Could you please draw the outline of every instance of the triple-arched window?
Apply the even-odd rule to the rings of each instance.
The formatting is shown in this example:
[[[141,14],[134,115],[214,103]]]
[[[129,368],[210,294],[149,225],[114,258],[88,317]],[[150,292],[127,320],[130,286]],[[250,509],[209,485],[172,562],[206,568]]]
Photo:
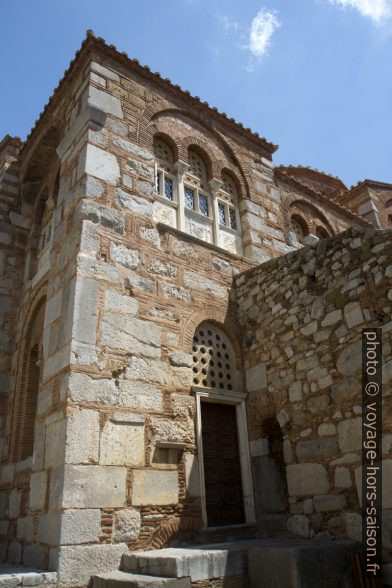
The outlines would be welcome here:
[[[239,214],[238,210],[239,192],[236,179],[230,171],[223,171],[220,179],[211,180],[208,168],[207,159],[201,150],[196,145],[188,148],[188,162],[175,161],[175,151],[164,137],[158,136],[154,138],[154,150],[156,166],[155,177],[155,193],[156,199],[154,214],[156,220],[175,227],[205,241],[219,246],[235,253],[242,254],[242,245]]]

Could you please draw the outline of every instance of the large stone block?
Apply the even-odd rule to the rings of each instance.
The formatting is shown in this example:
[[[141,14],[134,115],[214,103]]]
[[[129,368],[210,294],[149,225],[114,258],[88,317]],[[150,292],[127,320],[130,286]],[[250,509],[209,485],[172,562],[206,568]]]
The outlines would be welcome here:
[[[160,505],[177,504],[179,488],[178,483],[178,471],[134,470],[131,492],[131,498],[132,504],[136,506],[151,505]]]
[[[96,341],[97,323],[97,315],[98,317],[97,304],[98,286],[95,280],[78,276],[76,281],[75,290],[75,296],[72,333],[73,338],[80,342],[95,345]]]
[[[125,375],[125,379],[130,380],[140,380],[146,382],[151,382],[163,384],[166,384],[168,380],[167,366],[164,362],[157,360],[151,360],[135,356],[132,356],[129,360],[129,367],[126,368]]]
[[[333,495],[321,495],[313,497],[313,502],[316,512],[328,512],[339,511],[343,510],[346,505],[346,498],[342,495],[335,496]]]
[[[120,168],[116,156],[94,145],[87,144],[79,160],[78,171],[78,179],[80,179],[85,173],[102,180],[112,185],[116,185],[120,178]]]
[[[87,586],[92,576],[98,573],[111,571],[119,569],[119,567],[122,555],[128,552],[128,548],[126,544],[117,544],[115,545],[105,544],[99,545],[65,546],[51,550],[49,564],[50,570],[58,570],[60,586],[64,588],[72,587]]]
[[[101,531],[101,511],[98,509],[84,509],[80,510],[68,510],[62,513],[61,514],[61,519],[60,542],[61,545],[99,542],[99,538]]]
[[[296,450],[298,458],[302,460],[307,460],[315,458],[332,456],[336,455],[337,451],[337,443],[335,438],[323,438],[325,439],[303,440],[299,441],[296,446]]]
[[[18,489],[13,489],[10,494],[9,499],[9,517],[12,519],[19,517],[21,505],[21,493]]]
[[[104,91],[98,89],[94,86],[90,85],[88,89],[88,104],[96,109],[108,114],[111,114],[118,118],[123,119],[123,114],[121,106],[121,101],[119,98],[112,95]]]
[[[117,314],[110,312],[105,312],[103,316],[101,338],[101,343],[113,349],[118,349],[135,353],[139,353],[151,357],[159,357],[161,353],[161,331],[160,327],[151,322]]]
[[[81,464],[95,463],[98,461],[99,445],[99,412],[94,410],[82,409],[76,409],[68,414],[67,424],[65,458],[66,463]]]
[[[116,199],[118,203],[121,207],[126,209],[135,214],[142,217],[152,218],[153,214],[152,206],[150,202],[144,199],[134,195],[129,194],[120,189],[116,189]]]
[[[246,386],[248,392],[253,392],[265,388],[267,385],[266,367],[265,363],[261,363],[246,370]]]
[[[151,418],[150,425],[153,432],[155,440],[160,441],[167,441],[179,443],[194,443],[195,439],[194,423],[193,419],[188,419],[184,421],[178,421],[163,419]]]
[[[30,508],[33,512],[41,510],[45,507],[46,500],[47,484],[47,471],[40,471],[32,474],[30,480]]]
[[[114,516],[113,537],[114,542],[122,542],[131,541],[137,539],[140,531],[141,521],[140,513],[137,509],[131,508],[116,511]]]
[[[336,361],[336,366],[339,373],[344,376],[348,376],[357,375],[361,374],[361,357],[362,359],[361,350],[361,340],[344,347],[342,351],[339,354]]]
[[[339,447],[342,452],[351,452],[355,451],[360,450],[362,443],[362,421],[361,417],[357,417],[352,419],[349,419],[339,422],[337,427],[338,433],[338,441]]]
[[[227,288],[210,279],[195,272],[189,271],[185,271],[184,282],[185,286],[195,289],[203,291],[219,298],[226,299],[228,295]]]
[[[126,294],[122,294],[115,290],[106,290],[105,293],[104,302],[105,308],[119,312],[125,313],[129,315],[136,315],[138,311],[138,301],[134,298]]]
[[[66,465],[64,469],[63,478],[63,491],[62,496],[58,491],[58,487],[61,483],[61,475],[55,484],[51,489],[50,505],[54,508],[58,507],[69,508],[107,508],[124,506],[126,498],[126,468],[121,467],[84,465],[80,466],[72,465]]]
[[[66,436],[66,429],[67,423],[65,419],[61,419],[50,423],[46,426],[45,449],[45,468],[54,467],[58,466],[64,463]]]
[[[135,250],[130,249],[124,245],[111,243],[111,256],[113,260],[130,269],[136,269],[140,262],[139,252]]]
[[[185,454],[184,458],[185,468],[186,486],[186,490],[188,495],[194,497],[200,497],[200,484],[199,467],[198,456],[191,454]]]
[[[109,421],[105,425],[101,433],[99,463],[102,465],[116,465],[139,466],[144,464],[145,448],[144,433],[144,417],[129,413],[114,413]]]
[[[305,463],[301,464],[293,464],[286,466],[287,476],[287,480],[289,495],[294,497],[311,496],[328,493],[329,487],[329,483],[327,473],[325,468],[322,464]]]
[[[114,230],[115,231],[120,234],[124,234],[124,226],[125,226],[123,213],[110,207],[87,200],[83,200],[80,205],[79,216],[87,221],[92,221],[88,224],[96,223]],[[83,232],[80,249],[80,253],[88,254],[97,253],[99,246],[99,239],[98,234],[92,235],[90,231],[90,236]],[[94,178],[90,178],[90,183]]]

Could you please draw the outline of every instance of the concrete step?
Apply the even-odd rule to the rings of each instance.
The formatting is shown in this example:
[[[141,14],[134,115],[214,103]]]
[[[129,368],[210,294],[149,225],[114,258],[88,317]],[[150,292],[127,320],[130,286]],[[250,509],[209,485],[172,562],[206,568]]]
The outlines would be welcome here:
[[[174,578],[136,574],[120,571],[116,571],[110,573],[100,574],[93,577],[93,588],[191,588],[191,582],[189,578]]]
[[[190,577],[192,582],[196,581],[222,577],[241,575],[246,573],[246,552],[255,543],[251,541],[242,541],[233,543],[215,544],[185,548],[170,548],[140,552],[133,552],[128,555],[124,555],[122,561],[122,569],[131,572],[158,576],[179,578],[184,577]]]

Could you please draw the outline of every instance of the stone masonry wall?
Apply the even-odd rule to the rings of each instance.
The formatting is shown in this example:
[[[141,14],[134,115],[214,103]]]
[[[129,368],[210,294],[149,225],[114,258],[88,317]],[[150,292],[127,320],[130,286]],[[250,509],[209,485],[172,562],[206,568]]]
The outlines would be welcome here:
[[[322,532],[336,537],[346,535],[355,540],[361,541],[361,519],[358,492],[360,483],[361,433],[361,329],[367,326],[382,326],[384,362],[383,423],[383,467],[384,547],[391,551],[392,506],[390,489],[392,481],[391,391],[392,377],[391,345],[392,341],[392,231],[382,231],[350,229],[337,237],[269,262],[235,277],[240,319],[243,332],[243,347],[248,393],[249,436],[256,455],[268,455],[268,438],[271,421],[278,421],[281,432],[290,510],[287,526],[289,530],[304,537],[312,537]],[[256,493],[263,493],[263,486],[256,486]],[[267,512],[259,512],[259,518]]]

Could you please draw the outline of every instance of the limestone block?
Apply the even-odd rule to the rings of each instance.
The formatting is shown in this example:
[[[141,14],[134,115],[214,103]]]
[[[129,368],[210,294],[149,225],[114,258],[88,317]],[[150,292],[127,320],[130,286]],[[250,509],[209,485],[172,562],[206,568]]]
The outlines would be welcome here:
[[[105,77],[111,80],[119,83],[120,82],[120,78],[118,74],[99,64],[93,61],[91,61],[90,66],[92,71],[93,71],[104,77]]]
[[[99,573],[112,571],[119,569],[119,567],[122,555],[128,552],[127,544],[121,543],[114,545],[109,544],[93,545],[71,546],[63,546],[51,551],[49,563],[49,568],[58,570],[60,584],[63,588],[83,586],[87,586],[92,576]]]
[[[122,294],[115,290],[106,290],[105,293],[104,302],[105,308],[119,312],[125,313],[129,315],[136,315],[138,311],[138,301],[134,298],[126,294]]]
[[[130,380],[140,380],[146,382],[151,382],[163,384],[166,384],[168,380],[167,367],[165,363],[161,361],[145,359],[137,356],[132,356],[129,360],[129,367],[126,368],[125,375],[125,379]]]
[[[16,564],[16,565],[21,563],[22,555],[22,547],[20,543],[12,542],[8,545],[7,563],[12,564]]]
[[[78,342],[79,341],[71,340],[71,353],[70,362],[71,364],[89,366],[93,365],[98,363],[98,347]]]
[[[335,438],[318,438],[320,439],[308,440],[302,440],[297,443],[296,448],[297,455],[300,460],[311,460],[315,458],[326,457],[330,457],[336,455],[337,451],[337,443]]]
[[[135,250],[130,249],[124,245],[111,243],[111,256],[113,260],[130,269],[136,269],[140,262],[139,252]]]
[[[60,535],[60,520],[61,514],[58,512],[50,512],[40,516],[39,518],[37,530],[37,540],[40,542],[52,545],[59,545]]]
[[[361,385],[359,379],[352,377],[345,378],[335,384],[331,388],[331,395],[335,403],[338,405],[342,404],[346,402],[351,402],[356,398],[361,399]]]
[[[291,402],[299,402],[302,398],[302,382],[300,381],[294,381],[289,387],[289,398]]]
[[[259,438],[261,439],[254,440],[250,442],[250,452],[253,457],[256,457],[265,456],[269,454],[269,445],[268,438]]]
[[[144,436],[144,417],[139,416],[126,413],[114,413],[112,420],[107,421],[101,433],[99,463],[102,465],[116,465],[139,466],[144,464],[145,449]]]
[[[125,505],[126,495],[126,468],[121,467],[81,465],[83,466],[70,465],[66,465],[64,471],[64,487],[60,506],[64,508],[102,508],[119,507]]]
[[[177,388],[186,388],[191,386],[193,377],[194,375],[191,370],[187,367],[173,367],[169,366],[167,369],[167,380],[170,385]]]
[[[342,351],[340,352],[336,362],[336,366],[339,373],[345,376],[360,375],[362,367],[361,364],[361,340],[344,347]]]
[[[139,275],[137,273],[129,272],[125,279],[125,288],[130,290],[137,289],[141,290],[148,293],[153,293],[156,288],[154,281]]]
[[[176,351],[171,354],[169,358],[172,365],[178,367],[192,367],[193,365],[193,358],[191,354],[185,353],[180,351]]]
[[[89,198],[99,198],[103,193],[105,189],[103,183],[95,177],[86,175],[84,182],[81,183],[84,185],[85,192],[85,196]]]
[[[161,223],[165,224],[169,226],[176,227],[177,225],[177,219],[176,210],[171,206],[165,204],[161,202],[155,201],[152,206],[153,210],[153,220],[157,223]]]
[[[84,174],[88,174],[104,181],[111,185],[115,185],[119,182],[120,176],[120,168],[116,156],[111,153],[91,144],[87,144],[85,147],[79,160],[77,176],[79,180]]]
[[[69,389],[71,399],[77,402],[91,402],[100,404],[158,411],[162,411],[162,393],[154,386],[148,383],[140,382],[119,380],[117,386],[115,380],[92,378],[86,374],[73,372],[70,376],[69,381]]]
[[[189,304],[191,300],[191,296],[190,292],[186,289],[179,286],[176,286],[172,284],[164,284],[162,288],[164,296],[185,302]]]
[[[45,308],[45,316],[44,323],[45,327],[60,317],[61,313],[62,293],[62,289],[59,289],[52,297],[48,299]]]
[[[61,514],[61,520],[60,545],[87,543],[92,542],[98,542],[101,531],[101,511],[98,509],[84,509],[80,510],[67,510]]]
[[[291,517],[287,521],[287,528],[290,532],[303,537],[309,537],[309,518],[304,515],[299,514]]]
[[[32,542],[33,530],[33,519],[34,520],[32,516],[17,519],[17,539],[24,539],[28,542]]]
[[[248,392],[253,392],[264,388],[267,386],[266,365],[264,362],[246,370],[246,386]]]
[[[67,422],[65,460],[66,463],[82,464],[85,463],[95,463],[98,461],[99,441],[99,412],[94,410],[82,409],[74,409],[68,415]]]
[[[318,434],[321,436],[326,436],[335,435],[336,433],[336,425],[332,423],[323,423],[319,425],[318,430]]]
[[[16,518],[18,517],[20,513],[21,501],[21,492],[15,489],[11,491],[9,499],[9,516],[11,519]]]
[[[346,525],[346,533],[348,537],[354,541],[362,542],[362,518],[361,514],[357,513],[344,512],[342,515],[344,521]]]
[[[184,283],[187,287],[203,291],[207,293],[222,299],[227,299],[228,294],[227,289],[223,286],[212,280],[195,272],[189,271],[185,271],[184,279]]]
[[[291,464],[293,461],[293,454],[292,450],[291,443],[287,438],[283,442],[283,449],[284,459],[286,464]]]
[[[121,100],[118,98],[104,91],[98,89],[94,86],[90,85],[88,89],[88,104],[93,107],[105,113],[114,115],[116,117],[122,119],[124,118],[121,106]]]
[[[337,488],[341,488],[346,489],[351,487],[352,483],[350,471],[348,468],[341,466],[342,467],[337,467],[335,470],[335,485]]]
[[[115,512],[113,530],[113,541],[116,542],[131,541],[137,539],[140,531],[141,521],[140,513],[137,509],[131,508],[120,510]]]
[[[345,318],[348,328],[352,328],[364,322],[364,318],[359,301],[354,301],[347,304],[344,308],[344,314]]]
[[[36,472],[31,475],[30,482],[30,497],[29,502],[31,511],[37,511],[42,510],[45,506],[46,501],[47,479],[47,471],[42,471],[40,472]]]
[[[127,193],[120,189],[116,189],[116,200],[120,206],[139,216],[150,218],[153,216],[153,211],[151,203],[147,200]]]
[[[51,422],[46,426],[45,449],[45,468],[55,467],[64,463],[64,459],[66,438],[66,431],[67,421],[63,419],[55,422]]]
[[[154,180],[154,168],[151,166],[133,159],[129,158],[127,160],[127,164],[130,169],[131,173],[134,172],[138,175],[146,178],[152,181]]]
[[[177,267],[172,264],[158,260],[154,260],[149,263],[147,270],[148,272],[167,278],[176,278],[178,271]]]
[[[287,475],[287,480],[289,495],[297,497],[318,495],[327,493],[329,489],[329,483],[327,473],[325,468],[322,464],[306,463],[301,464],[291,464],[286,467]]]
[[[110,264],[100,260],[84,257],[79,256],[77,263],[78,269],[83,273],[89,275],[94,278],[98,280],[105,280],[111,283],[111,285],[115,284],[120,283],[120,275],[116,267]]]
[[[171,404],[173,417],[176,419],[189,419],[194,420],[196,408],[195,403],[195,398],[190,396],[171,394]]]
[[[9,525],[9,521],[7,520],[3,520],[5,521],[0,521],[0,537],[6,537],[8,532]],[[19,521],[24,521],[24,519],[19,519],[17,523],[18,525],[19,523]],[[17,537],[19,538],[18,532],[19,534],[19,529],[17,529]],[[1,562],[1,558],[0,560]]]
[[[1,484],[5,484],[12,483],[14,475],[14,464],[5,464],[1,466],[0,471],[0,480]]]
[[[360,416],[355,418],[346,420],[339,422],[337,427],[338,431],[338,441],[339,447],[342,452],[350,452],[357,451],[361,449],[362,439],[362,420]]]
[[[132,504],[136,506],[151,505],[165,505],[178,503],[178,494],[179,490],[178,483],[178,475],[177,471],[151,470],[134,470],[133,475],[133,479],[131,493],[131,498]]]
[[[322,495],[318,496],[314,496],[313,501],[316,512],[328,512],[339,511],[343,510],[346,505],[346,498],[342,495],[335,496],[329,495]]]
[[[160,237],[159,233],[155,228],[140,227],[139,232],[139,234],[141,238],[154,244],[159,248],[160,246]]]
[[[190,419],[186,421],[177,421],[155,418],[151,418],[150,425],[156,441],[168,441],[182,443],[194,443],[195,441],[194,421]]]
[[[78,217],[85,219],[84,222],[88,221],[94,224],[103,226],[112,229],[121,235],[124,234],[124,228],[125,226],[123,213],[105,205],[86,200],[81,200]],[[87,235],[84,238],[82,235],[82,241],[80,249],[80,253],[90,252],[97,247],[96,251],[98,251],[99,243],[97,240],[97,233],[95,237]]]
[[[132,350],[133,353],[139,353],[151,357],[159,357],[161,353],[161,331],[160,327],[151,322],[117,314],[110,312],[105,312],[102,320],[101,343],[113,349],[118,349],[126,351]]]
[[[154,155],[149,151],[131,142],[120,137],[113,137],[113,143],[117,146],[124,150],[134,154],[141,159],[148,161],[154,161]]]
[[[72,333],[73,338],[83,343],[95,345],[96,341],[97,321],[97,295],[98,286],[95,280],[78,276],[76,281],[75,290],[75,296]]]
[[[185,469],[186,486],[186,490],[188,495],[194,497],[200,497],[200,486],[199,467],[199,463],[197,455],[187,453],[184,457]]]

